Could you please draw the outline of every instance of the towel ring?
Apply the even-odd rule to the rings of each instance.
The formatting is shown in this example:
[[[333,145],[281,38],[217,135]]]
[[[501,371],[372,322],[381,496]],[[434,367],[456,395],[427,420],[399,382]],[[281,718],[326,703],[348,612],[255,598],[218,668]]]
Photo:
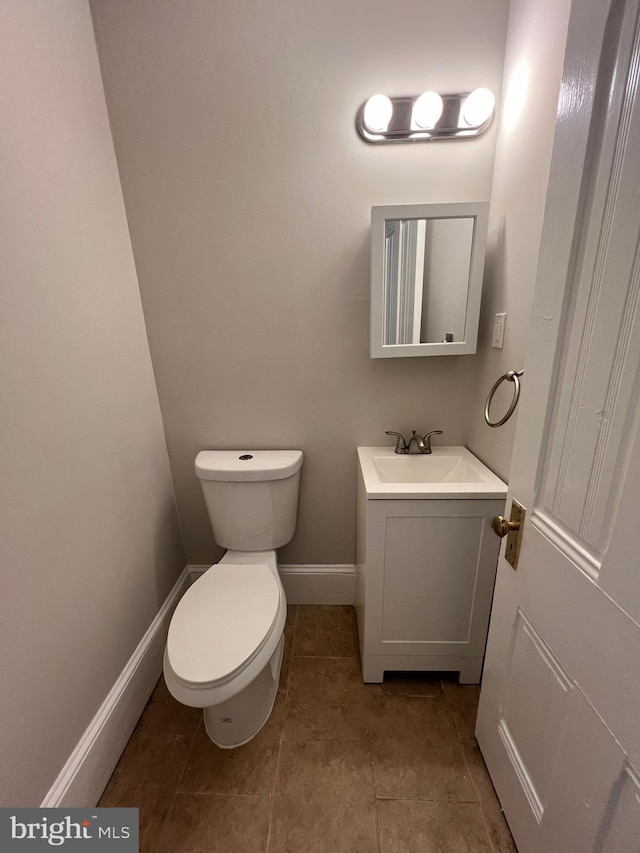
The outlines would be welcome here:
[[[519,377],[523,375],[524,370],[516,371],[510,370],[499,378],[492,387],[486,400],[484,415],[487,425],[491,427],[498,427],[504,424],[510,418],[514,411],[518,402],[520,393],[520,384]],[[506,380],[514,383],[514,392],[512,401],[505,415],[499,420],[495,422],[491,421],[490,416],[490,408],[493,397],[500,384]]]

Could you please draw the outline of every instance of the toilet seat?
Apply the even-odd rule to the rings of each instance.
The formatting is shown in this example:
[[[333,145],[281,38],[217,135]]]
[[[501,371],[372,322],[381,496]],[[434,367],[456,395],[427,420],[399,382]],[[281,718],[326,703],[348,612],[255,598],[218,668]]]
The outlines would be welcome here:
[[[219,563],[214,565],[188,589],[175,610],[169,629],[166,652],[173,675],[185,687],[202,690],[220,685],[232,679],[248,666],[269,640],[278,616],[280,601],[280,586],[269,566],[262,564],[245,564]]]

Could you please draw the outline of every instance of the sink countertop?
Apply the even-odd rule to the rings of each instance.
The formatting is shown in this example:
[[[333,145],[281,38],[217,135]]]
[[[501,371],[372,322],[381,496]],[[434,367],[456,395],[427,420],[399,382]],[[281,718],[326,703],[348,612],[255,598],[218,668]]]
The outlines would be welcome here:
[[[358,447],[358,457],[367,496],[370,499],[495,499],[507,497],[507,485],[503,482],[464,446],[432,446],[432,454],[395,454],[393,446],[379,447]]]

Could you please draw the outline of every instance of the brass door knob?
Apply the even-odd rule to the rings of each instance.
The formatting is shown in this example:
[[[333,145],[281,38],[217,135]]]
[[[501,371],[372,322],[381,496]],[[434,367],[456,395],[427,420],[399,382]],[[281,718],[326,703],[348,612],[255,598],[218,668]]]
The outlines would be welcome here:
[[[520,528],[520,521],[511,521],[506,519],[502,516],[495,516],[492,522],[492,528],[497,535],[501,538],[508,534],[509,532],[521,529]]]

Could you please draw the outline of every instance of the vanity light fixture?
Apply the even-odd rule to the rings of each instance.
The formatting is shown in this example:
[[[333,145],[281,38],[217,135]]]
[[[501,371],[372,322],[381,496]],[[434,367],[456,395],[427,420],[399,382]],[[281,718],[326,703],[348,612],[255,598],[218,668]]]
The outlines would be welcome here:
[[[419,95],[390,97],[383,94],[375,94],[364,103],[357,112],[356,125],[359,134],[366,141],[372,143],[433,141],[445,139],[465,139],[476,138],[486,131],[492,120],[496,99],[488,88],[479,88],[469,93],[462,93],[441,95],[433,91],[427,91]]]

